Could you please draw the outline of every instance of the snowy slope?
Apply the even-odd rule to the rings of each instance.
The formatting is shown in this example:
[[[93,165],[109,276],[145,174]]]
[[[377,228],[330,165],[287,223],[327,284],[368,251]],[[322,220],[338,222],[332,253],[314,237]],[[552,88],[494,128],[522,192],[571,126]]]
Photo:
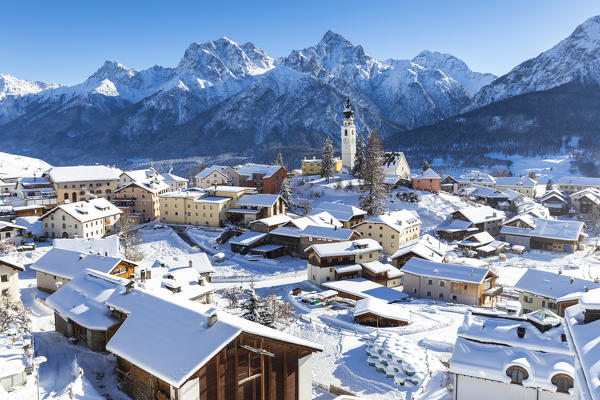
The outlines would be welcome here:
[[[479,91],[465,110],[472,110],[494,102],[528,92],[547,90],[571,82],[593,83],[600,84],[600,16],[596,16],[589,19],[575,29],[571,35],[550,49],[533,58],[522,63],[506,74]]]
[[[39,159],[16,155],[0,152],[0,179],[2,176],[13,177],[29,177],[34,175],[39,176],[48,169],[52,167],[52,166],[44,161]]]

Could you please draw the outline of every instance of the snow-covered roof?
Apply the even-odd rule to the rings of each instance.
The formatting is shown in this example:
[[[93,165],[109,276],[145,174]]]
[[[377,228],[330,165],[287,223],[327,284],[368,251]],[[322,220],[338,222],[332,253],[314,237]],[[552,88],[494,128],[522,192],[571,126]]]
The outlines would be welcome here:
[[[473,224],[478,224],[498,220],[504,219],[505,215],[503,211],[500,211],[488,206],[471,206],[460,209],[456,211],[456,212],[461,214],[464,218]]]
[[[565,311],[565,322],[567,335],[569,344],[575,355],[577,362],[576,374],[575,378],[577,387],[581,390],[581,399],[592,400],[600,400],[600,320],[584,323],[585,312],[587,308],[587,303],[595,304],[593,309],[597,309],[600,304],[600,290],[593,290],[583,295],[588,297],[587,301],[582,298],[579,299],[579,304],[569,307]]]
[[[34,185],[50,185],[51,183],[47,177],[26,177],[20,178],[18,182],[20,186],[26,187]]]
[[[352,229],[345,229],[341,228],[327,227],[310,225],[301,231],[300,236],[313,237],[327,239],[331,239],[341,241],[349,241],[356,232]]]
[[[160,174],[162,178],[165,182],[186,182],[189,180],[188,179],[175,175],[171,173],[163,173],[161,174]]]
[[[11,256],[2,255],[4,256],[0,256],[0,265],[5,265],[12,268],[20,271],[24,271],[25,267],[15,258]]]
[[[403,209],[372,217],[367,219],[358,225],[357,226],[370,223],[377,224],[383,224],[399,232],[401,232],[408,228],[421,224],[421,220],[416,212]]]
[[[405,164],[406,160],[405,156],[403,152],[386,152],[383,166],[385,175],[395,174],[401,164]]]
[[[279,195],[275,194],[246,194],[236,201],[236,207],[244,207],[242,206],[251,207],[272,207],[280,197]]]
[[[463,184],[467,183],[490,184],[494,185],[496,181],[495,178],[488,174],[482,173],[479,171],[474,170],[469,173],[464,174],[459,176],[457,180],[458,182]]]
[[[59,209],[60,209],[78,221],[83,223],[103,218],[105,218],[121,214],[123,212],[107,200],[103,198],[97,198],[84,201],[59,205],[40,217],[40,221],[45,218]]]
[[[461,243],[464,246],[479,246],[488,244],[494,241],[493,237],[488,231],[484,231],[466,237]]]
[[[370,297],[357,301],[355,304],[353,315],[356,317],[361,315],[370,313],[388,319],[410,322],[410,314],[407,308],[398,304],[390,304],[386,301]]]
[[[565,176],[560,178],[557,182],[557,184],[562,185],[584,186],[595,187],[600,187],[600,178],[583,177]]]
[[[0,221],[0,229],[10,228],[12,229],[21,230],[25,230],[28,229],[24,226],[19,225],[6,221]]]
[[[439,225],[436,229],[436,231],[441,232],[456,232],[472,230],[477,231],[477,228],[473,227],[471,222],[458,219],[454,219],[449,222]]]
[[[339,274],[362,271],[362,266],[358,264],[354,264],[350,265],[338,265],[334,267],[335,272]]]
[[[547,191],[541,196],[539,200],[543,202],[544,202],[551,199],[556,199],[560,201],[561,202],[567,203],[568,196],[563,192],[558,189],[554,188],[548,191]]]
[[[563,240],[568,241],[577,241],[583,230],[584,223],[580,221],[562,220],[550,220],[538,218],[532,218],[535,225],[533,229],[531,229],[524,227],[503,226],[500,233],[504,234],[542,238],[547,239]]]
[[[300,238],[298,237],[300,237],[302,233],[302,229],[297,228],[293,226],[280,226],[270,232],[270,235],[275,235]]]
[[[572,277],[562,274],[557,274],[552,272],[534,269],[527,269],[519,281],[514,286],[515,290],[553,299],[557,299],[563,296],[577,292],[584,292],[586,287],[589,289],[600,288],[600,284],[593,281]]]
[[[257,164],[251,163],[247,163],[239,168],[237,171],[240,175],[251,177],[254,174],[263,174],[264,178],[268,178],[272,176],[284,167],[273,165]]]
[[[189,188],[187,189],[164,193],[159,195],[159,197],[164,198],[179,198],[183,199],[188,198],[195,198],[206,195],[207,191],[201,189],[193,188]]]
[[[86,181],[105,181],[118,180],[122,172],[120,169],[99,165],[93,166],[81,166],[53,167],[45,172],[53,183],[79,182]]]
[[[205,168],[197,174],[196,173],[195,178],[202,179],[203,179],[210,175],[211,173],[216,172],[220,173],[224,175],[225,175],[224,172],[227,168],[231,168],[230,167],[218,165],[212,165],[212,166]]]
[[[520,177],[495,177],[496,182],[496,186],[515,187],[528,187],[532,188],[537,185],[537,181],[526,176]]]
[[[128,176],[131,180],[141,182],[153,178],[157,178],[161,175],[153,168],[133,170],[123,171],[122,174]]]
[[[430,168],[428,168],[419,175],[414,176],[414,179],[441,179],[441,176],[434,171]]]
[[[307,252],[313,250],[321,257],[327,257],[362,254],[375,251],[381,251],[382,249],[378,242],[372,239],[360,239],[352,241],[346,241],[334,243],[328,243],[312,245],[305,250]]]
[[[534,324],[540,320],[534,316],[531,318],[527,315],[520,317],[506,316],[499,314],[485,314],[468,311],[458,332],[458,338],[454,346],[450,367],[450,372],[507,383],[511,381],[506,372],[509,367],[516,366],[524,368],[530,376],[522,382],[523,386],[538,388],[554,392],[556,388],[551,381],[556,374],[566,374],[574,378],[573,356],[566,342],[562,341],[563,328],[560,317],[550,318],[555,323],[548,325],[549,329],[543,332]],[[526,329],[522,339],[517,333],[519,328]]]
[[[119,257],[119,237],[116,235],[112,235],[104,238],[85,238],[65,239],[59,238],[53,240],[53,247],[55,248],[76,251],[91,254],[96,254],[113,257]]]
[[[54,293],[46,298],[45,303],[55,310],[63,319],[72,321],[88,329],[97,330],[106,330],[118,322],[110,313],[105,302],[115,293],[123,293],[128,280],[90,269],[86,269]]]
[[[123,190],[132,186],[136,186],[154,194],[164,191],[169,189],[169,185],[165,182],[157,178],[149,179],[138,181],[131,182],[125,185],[120,187],[113,192],[117,193]]]
[[[106,304],[129,315],[105,347],[108,351],[126,360],[175,387],[179,387],[193,374],[236,338],[240,333],[244,332],[321,351],[322,347],[311,342],[217,310],[214,306],[162,296],[137,288],[128,294],[113,295]],[[216,312],[217,320],[210,327],[208,324],[208,317]]]
[[[31,269],[49,274],[58,276],[69,279],[72,279],[87,268],[99,271],[100,272],[109,273],[121,262],[121,258],[113,257],[106,257],[94,254],[89,254],[68,250],[56,248],[52,248],[38,260],[31,265]]]
[[[508,200],[512,202],[513,201],[516,199],[524,196],[523,194],[512,189],[508,188],[504,189],[501,191],[508,196]]]
[[[265,233],[249,231],[239,236],[229,239],[230,244],[235,244],[239,245],[248,246],[253,244],[266,237],[268,235]]]
[[[336,227],[340,228],[344,225],[327,211],[322,211],[317,213],[302,217],[291,220],[289,224],[293,225],[301,229],[304,229],[308,226]]]
[[[399,249],[392,257],[392,259],[411,252],[423,258],[433,261],[441,262],[447,250],[447,245],[439,240],[428,234],[422,236],[407,243]]]
[[[349,221],[352,217],[363,216],[367,214],[367,212],[349,204],[337,203],[324,201],[319,203],[312,209],[313,213],[317,213],[322,211],[326,211],[335,218],[341,221]]]
[[[363,267],[375,274],[385,273],[389,279],[392,279],[403,275],[403,272],[399,269],[395,267],[390,264],[380,262],[378,259],[374,261],[364,263],[360,263]]]
[[[408,273],[420,276],[442,279],[459,282],[464,282],[474,284],[480,284],[487,276],[490,272],[488,268],[481,268],[464,265],[433,262],[428,260],[413,257],[404,264],[401,270],[406,274]]]
[[[194,203],[201,204],[220,204],[228,202],[232,200],[230,197],[206,196],[208,197],[203,197],[196,199],[193,200]]]
[[[347,293],[360,298],[376,298],[388,302],[393,302],[403,300],[409,296],[396,288],[390,288],[369,280],[362,278],[356,278],[354,279],[347,279],[335,281],[328,281],[323,283],[322,286],[341,292]]]
[[[163,261],[164,265],[171,270],[182,268],[186,268],[191,267],[195,271],[200,274],[212,273],[215,272],[214,268],[209,258],[206,253],[199,252],[172,257]]]
[[[600,199],[600,189],[598,189],[594,187],[590,187],[583,189],[571,194],[569,197],[570,200],[578,200],[584,197],[593,202],[598,203],[598,199]]]
[[[457,194],[464,196],[475,198],[503,200],[508,200],[509,196],[504,192],[494,188],[475,184],[469,184],[458,191]]]
[[[284,224],[290,221],[291,221],[292,218],[284,214],[280,214],[278,215],[273,215],[275,216],[260,219],[250,222],[250,225],[260,223],[270,227]]]

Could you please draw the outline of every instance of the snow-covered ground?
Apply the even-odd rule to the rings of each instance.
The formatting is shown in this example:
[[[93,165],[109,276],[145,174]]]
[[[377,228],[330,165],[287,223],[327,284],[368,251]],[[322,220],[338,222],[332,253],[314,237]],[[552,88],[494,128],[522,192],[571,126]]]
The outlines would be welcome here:
[[[52,167],[52,166],[44,161],[39,159],[16,155],[0,152],[0,179],[2,176],[11,177],[25,177],[34,175],[39,176],[48,169]]]
[[[305,293],[320,289],[306,280],[306,260],[284,257],[272,260],[232,253],[228,243],[220,245],[215,242],[223,230],[184,227],[155,229],[151,225],[140,228],[137,233],[143,258],[139,265],[150,267],[157,260],[165,260],[200,251],[206,252],[211,257],[218,253],[224,253],[224,261],[213,264],[215,268],[212,284],[218,291],[212,298],[219,307],[228,308],[227,301],[220,290],[235,286],[247,288],[252,280],[259,296],[275,295],[291,303],[295,316],[285,328],[289,333],[320,343],[325,350],[314,355],[313,380],[323,386],[334,385],[366,399],[450,399],[447,367],[458,327],[462,322],[466,307],[434,301],[411,299],[401,304],[409,311],[411,323],[403,327],[378,329],[355,324],[352,317],[352,307],[341,302],[326,306],[309,305],[291,294],[292,289],[299,288]],[[124,395],[115,389],[114,359],[109,355],[92,352],[80,346],[70,344],[65,338],[53,331],[53,318],[49,309],[40,302],[48,295],[35,289],[35,275],[28,269],[20,274],[22,300],[33,309],[34,334],[39,355],[46,355],[49,361],[40,368],[40,390],[42,399],[68,398],[69,391],[73,393],[73,398],[98,399],[108,395],[113,399],[125,399]],[[590,248],[597,238],[589,232],[586,249],[572,254],[530,251],[522,255],[506,254],[506,261],[494,256],[485,260],[500,277],[499,283],[510,289],[528,268],[538,268],[588,279],[600,278],[600,259]],[[465,201],[453,195],[418,192],[418,202],[400,201],[397,195],[408,189],[399,188],[392,191],[388,200],[389,210],[408,209],[418,213],[422,221],[422,233],[430,232],[453,211],[466,205]],[[343,173],[328,184],[316,177],[292,179],[296,203],[309,202],[314,206],[321,201],[341,200],[348,204],[359,205],[358,181]],[[385,374],[374,356],[373,349],[401,362],[415,374],[398,380]],[[35,398],[35,381],[31,376],[27,385],[7,395],[10,400]],[[30,265],[48,250],[50,244],[44,244],[33,251],[15,254],[23,264]],[[314,399],[329,400],[334,397],[321,388],[313,388]],[[185,230],[186,241],[174,229]],[[557,162],[561,168],[568,168],[566,162]]]

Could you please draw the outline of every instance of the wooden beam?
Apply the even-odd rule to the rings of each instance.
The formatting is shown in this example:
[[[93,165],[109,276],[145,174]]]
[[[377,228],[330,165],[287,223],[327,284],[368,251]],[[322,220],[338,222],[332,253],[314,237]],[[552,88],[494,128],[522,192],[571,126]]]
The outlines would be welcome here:
[[[283,373],[284,371],[283,378],[283,400],[287,400],[287,369],[286,350],[286,346],[287,345],[283,344]]]
[[[260,354],[261,370],[261,400],[265,400],[265,370],[264,355]],[[260,347],[264,349],[264,338],[261,338],[261,342]]]
[[[262,374],[260,373],[253,375],[246,378],[242,379],[238,381],[238,385],[240,385],[240,386],[247,382],[254,380],[262,376]]]
[[[220,369],[220,358],[223,351],[223,350],[217,354],[216,359],[216,367],[217,391],[217,400],[221,400],[221,381],[220,376],[221,378]]]
[[[235,381],[239,380],[238,379],[238,346],[235,346],[234,351],[234,362],[235,366],[234,369],[235,377]],[[235,385],[234,392],[235,396],[235,400],[239,398],[238,391],[239,393],[239,385]]]

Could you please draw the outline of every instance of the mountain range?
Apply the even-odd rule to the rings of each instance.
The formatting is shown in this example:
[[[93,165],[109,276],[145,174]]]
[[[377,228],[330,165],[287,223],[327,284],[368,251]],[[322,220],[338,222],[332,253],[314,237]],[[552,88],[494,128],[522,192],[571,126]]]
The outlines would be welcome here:
[[[71,86],[21,80],[9,75],[0,75],[0,138],[4,150],[43,158],[54,164],[96,161],[122,164],[129,158],[161,159],[232,154],[256,160],[271,160],[278,150],[294,162],[303,155],[317,154],[326,136],[331,136],[338,145],[343,102],[347,95],[352,98],[358,130],[364,134],[374,129],[382,135],[388,147],[406,151],[411,160],[453,156],[473,141],[483,153],[501,150],[523,153],[552,151],[567,136],[577,136],[587,143],[587,137],[597,133],[598,119],[591,110],[597,89],[600,78],[600,17],[593,17],[583,23],[567,38],[549,50],[519,65],[504,76],[474,72],[463,61],[449,54],[424,51],[411,60],[377,60],[366,53],[362,46],[353,44],[340,35],[329,30],[316,45],[300,50],[292,50],[288,56],[275,59],[251,43],[239,44],[227,38],[189,46],[176,67],[156,66],[139,71],[108,60],[84,82]],[[543,129],[545,136],[538,147],[528,135]],[[564,100],[577,105],[570,116],[560,109]],[[585,113],[580,123],[570,125],[566,119]]]

